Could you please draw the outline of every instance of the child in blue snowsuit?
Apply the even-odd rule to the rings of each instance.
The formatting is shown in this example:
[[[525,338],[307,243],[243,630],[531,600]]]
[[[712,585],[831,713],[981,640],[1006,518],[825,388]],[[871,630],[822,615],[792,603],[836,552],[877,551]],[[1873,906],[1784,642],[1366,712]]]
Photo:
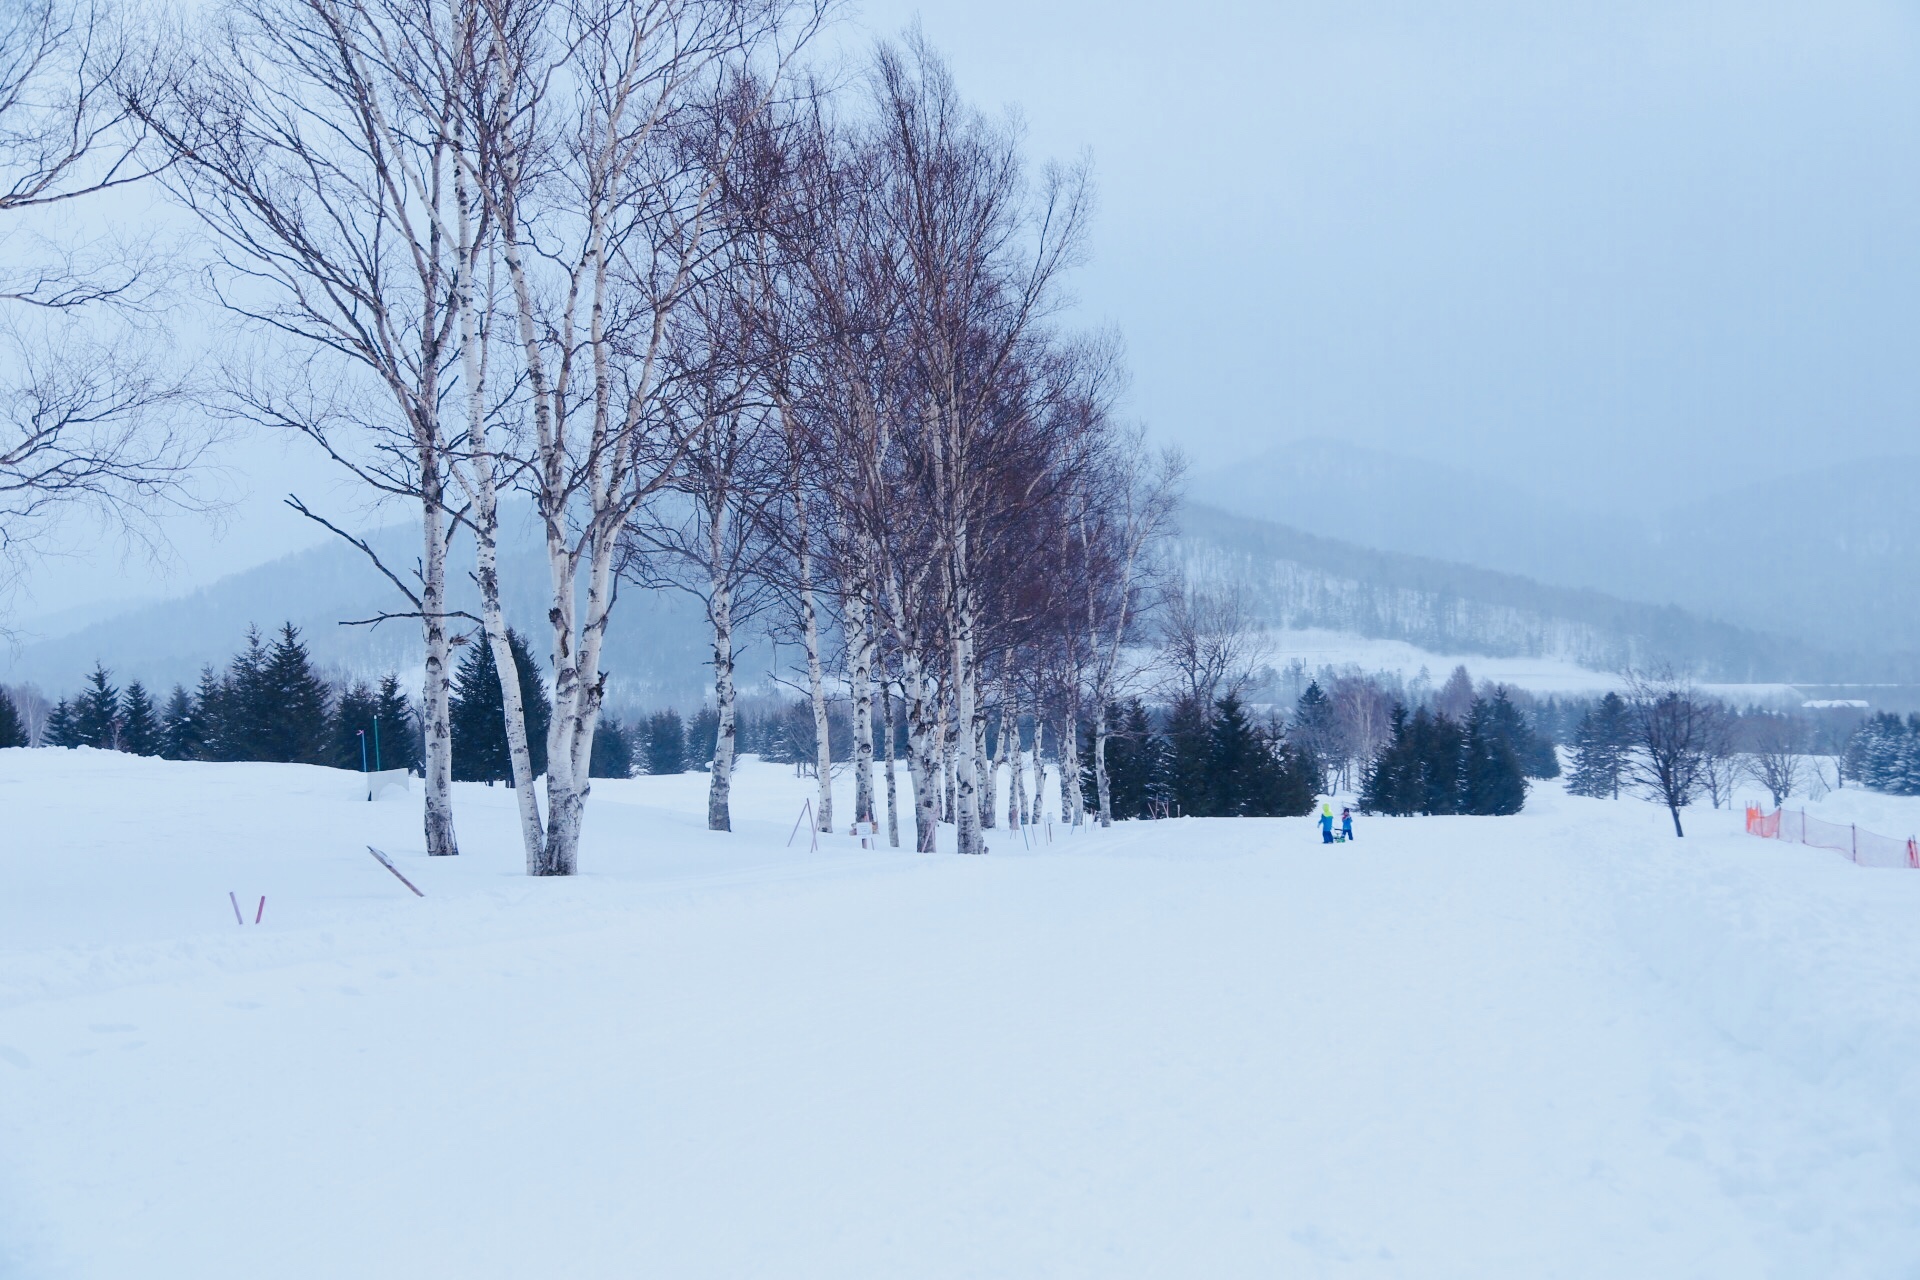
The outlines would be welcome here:
[[[1330,804],[1324,804],[1319,821],[1322,831],[1323,843],[1330,843],[1334,842],[1333,831],[1334,820]]]
[[[1353,842],[1353,822],[1350,809],[1343,807],[1341,814],[1341,837],[1344,842]]]

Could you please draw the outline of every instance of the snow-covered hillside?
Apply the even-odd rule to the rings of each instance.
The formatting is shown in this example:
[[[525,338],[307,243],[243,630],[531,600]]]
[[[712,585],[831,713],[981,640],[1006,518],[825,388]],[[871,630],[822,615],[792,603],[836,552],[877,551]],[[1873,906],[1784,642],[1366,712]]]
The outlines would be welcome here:
[[[1361,820],[1357,845],[1321,846],[1306,820],[1184,820],[1025,843],[1000,831],[982,860],[784,841],[809,783],[750,763],[736,786],[740,831],[706,833],[701,774],[596,784],[580,878],[537,882],[520,876],[507,791],[460,787],[461,859],[428,861],[419,851],[417,795],[363,802],[350,775],[296,766],[173,764],[103,753],[13,750],[0,764],[0,1276],[45,1277],[1209,1276],[1903,1276],[1920,1262],[1920,873],[1861,871],[1834,855],[1745,837],[1735,813],[1695,813],[1682,843],[1650,804],[1572,800],[1548,788],[1518,818]],[[427,896],[415,899],[366,853],[386,848]]]

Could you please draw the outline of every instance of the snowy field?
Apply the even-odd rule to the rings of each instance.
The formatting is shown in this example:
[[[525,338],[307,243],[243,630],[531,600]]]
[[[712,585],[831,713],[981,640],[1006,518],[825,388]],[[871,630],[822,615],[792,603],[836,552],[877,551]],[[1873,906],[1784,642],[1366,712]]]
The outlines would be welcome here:
[[[704,832],[704,775],[595,785],[580,878],[533,882],[520,875],[507,791],[461,787],[459,860],[421,855],[416,796],[356,801],[351,777],[298,766],[171,764],[100,753],[14,750],[0,763],[0,1275],[12,1280],[157,1277],[1914,1277],[1920,1261],[1920,873],[1860,870],[1831,854],[1745,837],[1737,813],[1694,812],[1685,843],[1650,804],[1570,800],[1549,786],[1517,818],[1362,819],[1356,846],[1320,846],[1306,819],[1132,823],[1027,849],[1001,831],[983,860],[783,843],[809,784],[774,766],[746,766],[734,835]],[[1882,829],[1916,825],[1915,802],[1868,798]],[[428,896],[416,900],[364,851],[385,848]]]
[[[1592,670],[1567,659],[1552,657],[1495,657],[1484,655],[1440,654],[1403,641],[1366,637],[1356,633],[1319,629],[1265,630],[1266,661],[1278,671],[1299,660],[1312,674],[1328,664],[1338,669],[1353,665],[1368,673],[1387,671],[1411,682],[1424,672],[1431,685],[1440,686],[1456,665],[1465,665],[1475,680],[1504,684],[1544,697],[1589,697],[1626,689],[1626,680],[1619,674]],[[1703,690],[1739,704],[1789,702],[1797,705],[1803,699],[1793,686],[1775,683],[1703,684]]]

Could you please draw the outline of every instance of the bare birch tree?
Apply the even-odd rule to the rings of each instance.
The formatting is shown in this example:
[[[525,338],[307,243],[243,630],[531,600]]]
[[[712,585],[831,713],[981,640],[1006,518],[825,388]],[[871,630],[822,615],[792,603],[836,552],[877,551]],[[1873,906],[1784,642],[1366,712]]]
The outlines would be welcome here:
[[[153,54],[113,7],[60,0],[23,0],[0,10],[0,347],[7,371],[0,378],[0,602],[64,517],[85,513],[150,551],[163,545],[154,517],[171,508],[205,509],[191,482],[213,439],[171,412],[185,398],[186,380],[171,370],[158,294],[162,274],[152,245],[74,233],[74,211],[152,176],[168,162],[164,149],[150,146],[141,117],[126,105],[153,77]]]
[[[664,404],[667,358],[686,299],[712,265],[721,177],[731,149],[780,81],[790,60],[818,28],[824,6],[797,0],[489,0],[489,76],[502,85],[502,126],[480,145],[476,187],[497,231],[531,426],[523,471],[542,524],[546,552],[554,693],[543,820],[529,786],[521,788],[529,874],[573,874],[589,783],[588,758],[607,680],[598,663],[616,599],[614,561],[625,528],[641,505],[664,489],[690,442],[685,421]],[[499,652],[506,638],[489,626],[489,640]]]
[[[1109,828],[1112,820],[1111,791],[1106,762],[1110,714],[1124,695],[1123,685],[1139,668],[1128,662],[1127,647],[1141,621],[1142,603],[1154,598],[1145,574],[1151,542],[1171,530],[1185,464],[1177,450],[1149,451],[1141,428],[1100,437],[1103,456],[1088,464],[1071,491],[1070,517],[1083,567],[1078,576],[1085,600],[1086,660],[1082,673],[1091,707],[1091,740],[1099,824]]]
[[[978,775],[971,726],[978,707],[978,622],[976,558],[985,532],[979,517],[994,415],[1007,378],[1058,298],[1058,278],[1080,251],[1087,205],[1084,171],[1049,168],[1037,192],[1028,187],[1013,130],[991,124],[963,103],[943,62],[915,35],[902,51],[883,47],[875,62],[876,141],[885,160],[883,206],[897,229],[903,280],[902,313],[905,346],[912,363],[914,398],[902,416],[918,455],[920,486],[934,524],[938,575],[930,585],[942,596],[941,631],[955,722],[969,728],[954,740],[956,845],[961,853],[982,852]]]
[[[177,161],[167,178],[173,191],[212,233],[217,249],[212,282],[220,303],[257,338],[253,361],[227,362],[218,402],[231,417],[299,431],[377,496],[416,502],[421,518],[422,557],[411,575],[381,562],[367,544],[293,498],[294,506],[361,547],[409,605],[380,617],[418,619],[425,649],[425,839],[430,855],[458,853],[451,808],[450,675],[446,564],[459,513],[448,502],[449,454],[441,416],[458,343],[453,287],[463,246],[443,235],[453,194],[458,28],[473,12],[465,0],[234,0],[194,33],[193,52],[127,101]]]

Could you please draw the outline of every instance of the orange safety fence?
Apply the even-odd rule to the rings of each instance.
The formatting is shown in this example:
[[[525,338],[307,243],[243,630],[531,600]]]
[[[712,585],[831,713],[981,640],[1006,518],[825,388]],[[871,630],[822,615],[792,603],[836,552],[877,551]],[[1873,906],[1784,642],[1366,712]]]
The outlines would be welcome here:
[[[1746,807],[1746,828],[1749,834],[1767,838],[1779,839],[1839,852],[1858,865],[1867,867],[1920,869],[1920,842],[1913,837],[1902,839],[1862,830],[1853,824],[1840,824],[1809,816],[1804,809],[1793,813],[1780,808],[1769,814],[1752,805]]]

